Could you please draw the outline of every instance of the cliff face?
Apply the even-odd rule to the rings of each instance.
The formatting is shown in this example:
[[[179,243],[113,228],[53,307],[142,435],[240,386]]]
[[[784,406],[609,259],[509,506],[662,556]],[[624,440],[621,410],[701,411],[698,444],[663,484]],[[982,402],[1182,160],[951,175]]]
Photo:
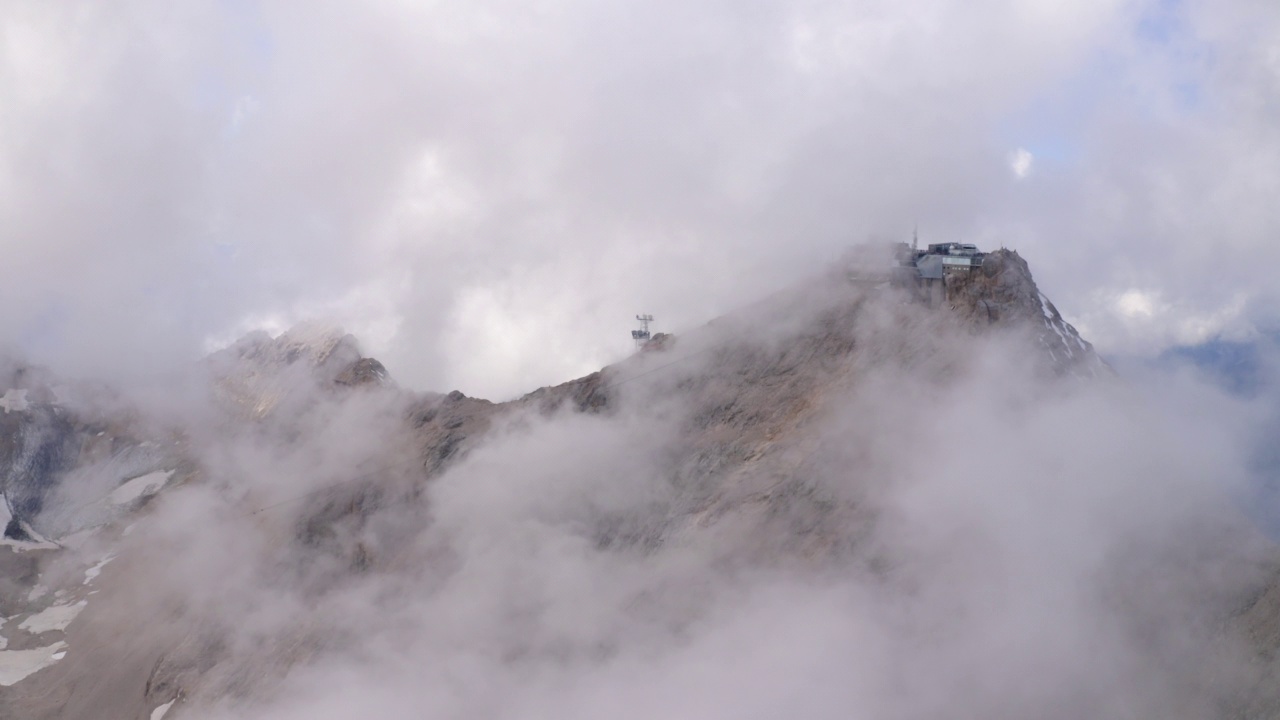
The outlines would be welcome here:
[[[553,673],[586,659],[605,664],[640,638],[682,638],[702,624],[725,591],[757,573],[856,578],[911,605],[968,575],[946,564],[947,551],[987,532],[982,523],[945,527],[955,539],[918,561],[932,527],[904,542],[898,529],[921,502],[973,509],[1005,503],[988,478],[1026,472],[1028,486],[1056,494],[1055,468],[1071,459],[1048,441],[1049,464],[1015,442],[989,437],[1042,399],[1115,380],[1105,364],[1037,288],[1025,260],[1000,250],[978,269],[947,279],[945,303],[926,305],[890,282],[851,282],[840,268],[584,377],[501,404],[454,393],[421,395],[397,388],[348,335],[312,330],[249,338],[208,359],[210,409],[168,436],[145,437],[135,424],[87,421],[54,403],[5,416],[4,472],[17,517],[67,547],[8,555],[16,580],[0,587],[8,648],[45,654],[44,665],[0,688],[0,715],[26,718],[141,717],[174,700],[173,719],[270,697],[285,677],[363,641],[378,622],[352,614],[355,605],[394,617],[408,603],[439,622],[402,631],[445,657],[461,648],[481,648],[488,667]],[[990,549],[1000,560],[965,572],[996,574],[992,587],[1068,583],[1038,563],[1010,580],[993,567],[1022,567],[1020,543]],[[19,488],[61,486],[84,484],[83,507],[72,512],[47,490],[32,502]],[[71,624],[31,633],[31,617],[75,606]],[[959,616],[981,612],[984,589],[960,598]],[[582,563],[603,569],[588,582],[565,574]],[[963,478],[954,484],[922,484],[940,470]],[[913,627],[902,631],[926,644],[940,640]],[[999,692],[973,706],[999,710]],[[109,502],[128,486],[138,491],[122,503]]]
[[[947,300],[953,310],[968,318],[971,323],[1027,328],[1034,334],[1036,343],[1044,350],[1058,372],[1089,376],[1112,372],[1094,350],[1062,316],[1058,310],[1037,287],[1026,261],[1013,250],[1002,249],[986,255],[980,267],[948,276],[946,282]]]

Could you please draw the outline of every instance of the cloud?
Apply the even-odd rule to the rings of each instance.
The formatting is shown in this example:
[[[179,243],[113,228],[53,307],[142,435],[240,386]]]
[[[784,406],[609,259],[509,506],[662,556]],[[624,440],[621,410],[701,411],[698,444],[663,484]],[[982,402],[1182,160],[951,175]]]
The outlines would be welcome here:
[[[1263,329],[1268,326],[1266,316],[1256,317],[1248,302],[1248,293],[1240,291],[1223,299],[1223,304],[1216,307],[1198,307],[1188,304],[1174,304],[1161,291],[1132,288],[1121,292],[1111,292],[1093,297],[1089,306],[1097,308],[1078,317],[1078,329],[1088,337],[1119,355],[1144,356],[1153,348],[1196,345],[1215,339],[1244,341],[1258,336],[1260,330],[1255,323],[1262,321]]]
[[[1020,148],[1010,155],[1009,162],[1010,168],[1017,179],[1025,179],[1030,173],[1034,159],[1034,155],[1024,148]]]
[[[0,337],[65,372],[144,384],[253,328],[281,329],[316,315],[339,321],[406,386],[507,398],[626,357],[637,312],[688,338],[705,321],[806,279],[851,244],[871,236],[972,241],[1018,248],[1057,307],[1104,351],[1143,354],[1222,333],[1243,336],[1276,313],[1277,218],[1280,9],[1266,0],[1184,0],[1156,39],[1143,30],[1159,0],[846,2],[617,0],[313,3],[132,1],[0,5],[0,248]],[[882,360],[946,330],[891,341],[901,317],[884,307],[859,320],[871,339],[855,385],[813,395],[824,411],[750,445],[687,431],[703,418],[734,417],[737,381],[798,342],[746,311],[707,332],[744,335],[738,366],[716,356],[621,386],[626,399],[666,390],[671,398],[613,418],[516,416],[435,485],[419,485],[420,459],[403,423],[411,399],[288,397],[289,423],[228,427],[188,395],[166,398],[204,474],[163,495],[110,569],[122,578],[114,617],[175,654],[235,659],[198,680],[211,694],[261,679],[275,717],[436,715],[550,717],[949,715],[1204,716],[1202,701],[1235,689],[1229,661],[1206,690],[1195,664],[1250,548],[1225,529],[1225,498],[1249,484],[1249,423],[1258,414],[1176,376],[1146,387],[1042,390],[1015,352],[940,345],[919,360],[932,372],[905,378]],[[791,381],[758,385],[750,411],[787,423],[776,397]],[[378,477],[311,497],[314,488],[367,476]],[[729,482],[712,471],[731,460],[745,470]]]
[[[641,311],[658,316],[657,329],[680,331],[813,272],[853,241],[886,235],[904,238],[917,222],[925,239],[964,239],[1017,247],[1030,258],[1046,291],[1072,320],[1115,312],[1097,299],[1142,286],[1203,315],[1244,294],[1249,307],[1273,314],[1276,300],[1265,268],[1278,261],[1272,213],[1280,139],[1275,127],[1277,11],[1267,2],[1185,2],[1158,41],[1142,31],[1159,2],[1015,3],[762,2],[751,5],[557,1],[532,8],[516,3],[318,5],[303,11],[286,4],[199,2],[181,8],[139,0],[125,6],[8,4],[0,13],[6,47],[0,72],[0,210],[9,281],[0,291],[0,335],[69,371],[144,379],[261,318],[289,318],[312,312],[336,314],[407,385],[505,397],[597,367],[628,352],[629,319]],[[1011,145],[1036,153],[1036,183],[1009,185],[1003,158]],[[1070,163],[1038,158],[1045,136],[1071,150]]]
[[[1178,375],[1146,386],[1044,382],[1017,337],[973,336],[907,304],[866,300],[816,281],[811,287],[685,338],[707,352],[630,382],[606,415],[515,413],[499,420],[483,443],[432,482],[413,486],[413,474],[246,518],[229,510],[293,497],[307,482],[335,480],[370,456],[385,459],[404,449],[384,397],[353,396],[297,418],[277,416],[279,434],[201,435],[208,481],[166,496],[132,541],[183,558],[178,570],[154,556],[138,573],[161,573],[158,593],[180,627],[216,627],[223,634],[209,669],[185,685],[187,710],[198,717],[329,718],[356,714],[521,717],[773,717],[789,711],[813,717],[1023,714],[1037,708],[1054,717],[1141,715],[1200,717],[1219,703],[1239,702],[1246,680],[1243,650],[1221,635],[1221,614],[1234,607],[1260,547],[1229,500],[1247,486],[1248,407]],[[357,544],[374,560],[355,571],[341,563]],[[839,351],[841,333],[854,333],[858,342]]]

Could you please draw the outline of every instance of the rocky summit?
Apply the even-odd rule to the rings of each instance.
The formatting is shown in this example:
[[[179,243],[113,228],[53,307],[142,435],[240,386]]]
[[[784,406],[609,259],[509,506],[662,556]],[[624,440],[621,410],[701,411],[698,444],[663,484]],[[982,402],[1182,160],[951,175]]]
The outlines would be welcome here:
[[[805,283],[686,332],[654,338],[643,351],[592,374],[502,402],[401,388],[349,335],[320,325],[250,336],[205,359],[179,410],[137,404],[100,385],[64,385],[44,371],[11,361],[1,369],[0,482],[6,524],[0,560],[0,718],[385,717],[698,716],[699,702],[742,695],[738,716],[843,708],[847,717],[1275,717],[1276,555],[1229,499],[1198,482],[1197,458],[1184,457],[1095,351],[1038,288],[1025,259],[1006,249],[928,282],[885,269],[884,253],[865,248]],[[1145,446],[1168,448],[1153,458],[1133,454]]]

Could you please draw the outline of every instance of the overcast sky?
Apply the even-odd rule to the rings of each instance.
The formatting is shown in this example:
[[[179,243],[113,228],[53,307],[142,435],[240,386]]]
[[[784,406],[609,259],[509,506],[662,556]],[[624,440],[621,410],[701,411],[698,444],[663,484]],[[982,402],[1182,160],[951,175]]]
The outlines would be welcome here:
[[[306,318],[329,318],[344,326],[406,386],[502,398],[589,372],[628,353],[635,313],[654,313],[656,330],[679,332],[818,271],[851,244],[871,238],[951,240],[1017,248],[1029,261],[1043,290],[1104,354],[1148,354],[1215,336],[1242,337],[1280,317],[1280,6],[1275,0],[733,0],[465,0],[350,2],[59,2],[0,0],[0,338],[67,372],[132,379],[182,364],[254,327],[277,331]]]

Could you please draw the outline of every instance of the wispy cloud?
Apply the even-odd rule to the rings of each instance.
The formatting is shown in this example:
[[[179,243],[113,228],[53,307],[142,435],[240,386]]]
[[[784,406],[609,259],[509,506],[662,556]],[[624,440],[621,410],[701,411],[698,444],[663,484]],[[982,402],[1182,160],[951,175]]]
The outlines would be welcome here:
[[[32,353],[78,371],[146,375],[149,362],[180,363],[255,318],[293,316],[304,307],[336,312],[409,385],[503,396],[595,367],[628,352],[627,322],[637,311],[653,312],[663,329],[682,329],[811,272],[853,240],[908,233],[917,221],[927,237],[1016,246],[1035,261],[1045,289],[1071,317],[1106,313],[1093,299],[1147,286],[1179,306],[1211,311],[1243,292],[1259,314],[1275,312],[1267,268],[1275,259],[1276,220],[1268,211],[1280,141],[1271,118],[1280,85],[1272,69],[1278,18],[1268,3],[1025,3],[764,3],[751,6],[588,4],[565,0],[532,8],[507,3],[290,7],[272,3],[194,3],[179,11],[142,1],[122,11],[93,5],[5,7],[0,196],[7,263],[0,332],[19,341],[38,334]],[[371,287],[390,288],[377,314],[340,305],[365,302]],[[1036,158],[1014,164],[1037,181],[1009,183],[1010,147]],[[474,312],[482,296],[492,312]]]

